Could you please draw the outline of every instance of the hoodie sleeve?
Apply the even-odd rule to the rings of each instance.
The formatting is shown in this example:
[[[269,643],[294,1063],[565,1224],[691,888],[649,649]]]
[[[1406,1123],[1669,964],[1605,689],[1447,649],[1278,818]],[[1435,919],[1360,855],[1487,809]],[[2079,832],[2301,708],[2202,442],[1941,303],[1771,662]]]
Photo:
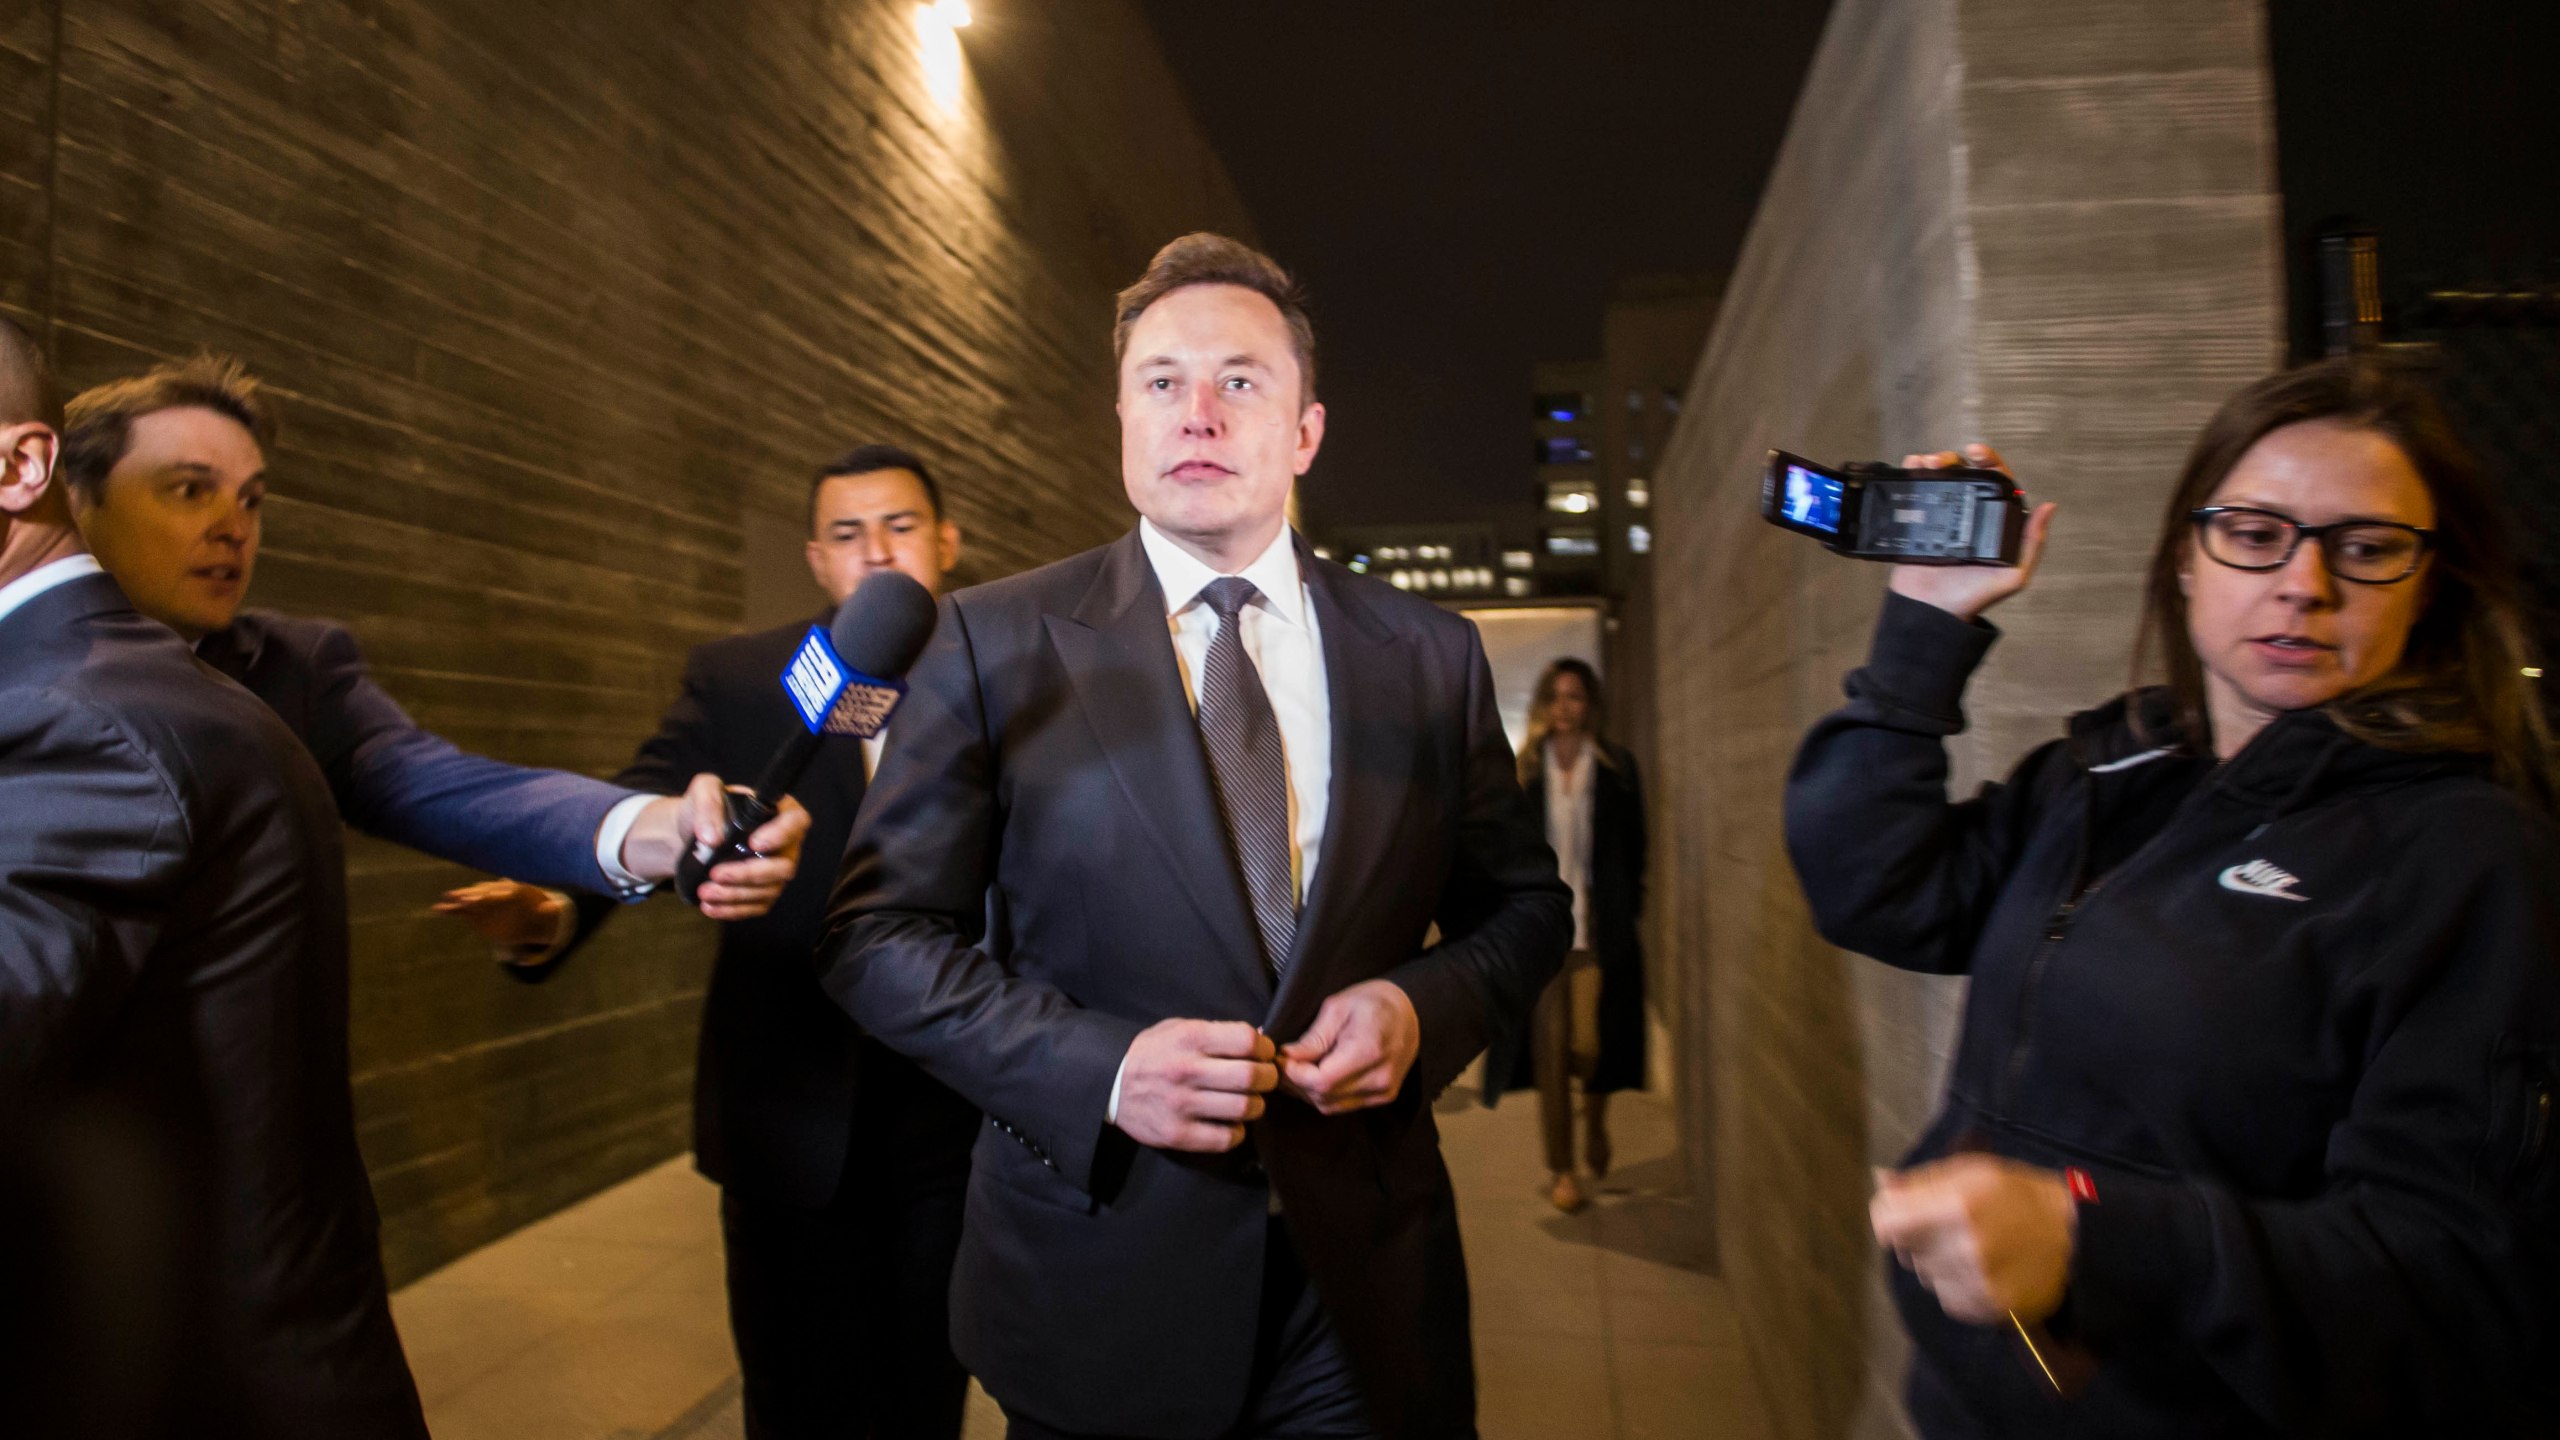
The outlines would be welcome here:
[[[2248,1198],[2206,1181],[2100,1173],[2097,1203],[2082,1206],[2068,1319],[2094,1350],[2181,1333],[2249,1406],[2282,1433],[2369,1436],[2502,1432],[2536,1372],[2548,1373],[2560,1285],[2560,1093],[2560,900],[2549,881],[2560,862],[2550,829],[2503,795],[2495,808],[2466,804],[2422,832],[2444,838],[2395,850],[2459,858],[2468,876],[2441,862],[2395,863],[2372,908],[2374,959],[2347,1002],[2371,1014],[2352,1031],[2367,1057],[2315,1194],[2295,1201]]]
[[[1999,633],[1988,623],[1963,621],[1929,604],[1887,592],[1867,663],[1844,682],[1849,703],[1817,723],[1804,740],[1786,782],[1785,821],[1788,848],[1820,934],[1836,945],[1906,969],[1945,974],[1965,972],[1978,933],[2034,825],[2040,797],[2068,763],[2061,742],[2032,753],[2005,783],[1989,785],[1972,801],[1950,803],[1945,738],[1963,731],[1962,691]]]

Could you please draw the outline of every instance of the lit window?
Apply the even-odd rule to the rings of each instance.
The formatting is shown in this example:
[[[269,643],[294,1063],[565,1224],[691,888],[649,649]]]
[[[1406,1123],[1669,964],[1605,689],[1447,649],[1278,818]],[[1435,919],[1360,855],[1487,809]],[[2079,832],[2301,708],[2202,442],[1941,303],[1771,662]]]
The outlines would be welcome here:
[[[1581,419],[1588,408],[1587,397],[1577,392],[1547,392],[1535,396],[1534,412],[1539,418],[1561,423],[1572,423]]]
[[[1662,407],[1668,413],[1674,415],[1680,414],[1681,408],[1681,398],[1677,391],[1665,390],[1662,394]]]
[[[1314,553],[1319,559],[1332,560],[1336,557],[1331,547],[1323,545],[1314,546]]]
[[[1625,397],[1627,409],[1631,412],[1641,412],[1644,407],[1644,397],[1641,391],[1635,390],[1629,390]]]
[[[1628,526],[1627,535],[1628,547],[1632,553],[1639,555],[1649,554],[1651,538],[1649,525],[1636,524]]]
[[[1532,569],[1535,563],[1534,552],[1526,549],[1506,549],[1502,555],[1502,563],[1506,569],[1525,571]]]
[[[1527,577],[1513,576],[1505,580],[1503,588],[1505,595],[1516,598],[1529,596],[1532,592],[1532,583]]]
[[[1587,489],[1561,489],[1550,493],[1547,508],[1561,513],[1578,515],[1590,513],[1598,508],[1597,494]]]
[[[1537,462],[1543,464],[1587,464],[1593,459],[1592,451],[1581,437],[1568,435],[1539,438],[1536,448]]]
[[[1641,509],[1649,507],[1649,480],[1644,477],[1632,477],[1627,481],[1625,495],[1629,507]]]
[[[1579,532],[1554,532],[1547,537],[1547,549],[1551,555],[1571,557],[1591,557],[1600,554],[1599,538],[1591,534]]]

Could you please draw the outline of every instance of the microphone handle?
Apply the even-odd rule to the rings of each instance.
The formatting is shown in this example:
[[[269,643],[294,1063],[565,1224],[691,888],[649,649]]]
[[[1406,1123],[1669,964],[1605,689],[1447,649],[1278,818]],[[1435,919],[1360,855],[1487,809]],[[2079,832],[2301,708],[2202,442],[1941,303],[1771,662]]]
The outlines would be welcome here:
[[[678,860],[674,885],[686,905],[699,907],[699,891],[714,866],[734,860],[755,857],[746,842],[753,832],[777,813],[778,807],[764,803],[760,795],[732,791],[724,792],[726,825],[722,840],[706,853],[699,845],[689,846]]]
[[[689,905],[699,907],[698,892],[713,867],[730,861],[755,857],[746,842],[753,833],[777,813],[781,801],[814,756],[824,735],[795,727],[791,737],[779,748],[751,794],[733,790],[724,793],[726,826],[721,841],[706,854],[697,846],[687,846],[676,867],[675,886],[681,898]]]

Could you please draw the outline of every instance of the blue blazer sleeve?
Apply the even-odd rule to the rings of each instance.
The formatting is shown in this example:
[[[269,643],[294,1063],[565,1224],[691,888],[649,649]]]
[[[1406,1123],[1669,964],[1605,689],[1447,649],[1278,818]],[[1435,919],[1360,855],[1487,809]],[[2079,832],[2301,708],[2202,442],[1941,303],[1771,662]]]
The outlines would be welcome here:
[[[346,822],[364,832],[462,865],[551,887],[607,894],[612,888],[594,854],[596,833],[609,809],[636,792],[566,772],[516,766],[471,754],[420,728],[373,679],[352,636],[336,626],[321,626],[303,658],[312,672],[309,748],[322,765]]]

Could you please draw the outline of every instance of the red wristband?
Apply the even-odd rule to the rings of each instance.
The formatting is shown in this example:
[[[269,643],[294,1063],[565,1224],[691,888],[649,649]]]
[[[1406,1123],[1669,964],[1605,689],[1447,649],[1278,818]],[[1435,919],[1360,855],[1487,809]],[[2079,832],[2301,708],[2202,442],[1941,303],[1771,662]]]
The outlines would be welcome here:
[[[2064,1173],[2067,1186],[2075,1201],[2091,1205],[2099,1204],[2099,1195],[2093,1179],[2086,1170],[2076,1167],[2068,1167]]]

